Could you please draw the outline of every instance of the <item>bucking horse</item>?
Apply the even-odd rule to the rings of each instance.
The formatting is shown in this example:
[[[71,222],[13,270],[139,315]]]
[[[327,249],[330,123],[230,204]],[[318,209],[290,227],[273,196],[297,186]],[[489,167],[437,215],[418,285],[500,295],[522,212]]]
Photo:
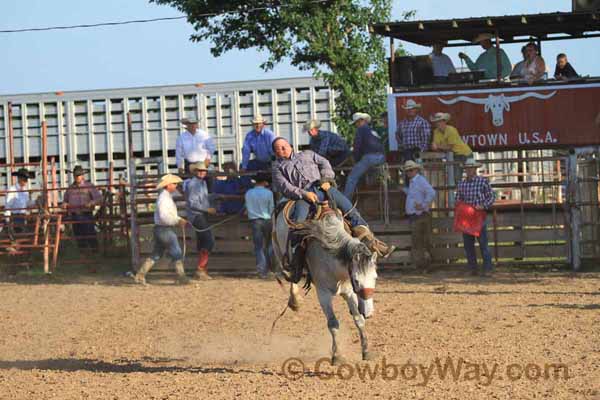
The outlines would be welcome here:
[[[306,249],[305,259],[308,269],[306,289],[313,283],[316,289],[320,305],[327,319],[327,325],[332,337],[332,364],[337,365],[344,362],[338,343],[339,322],[333,310],[333,298],[337,295],[342,296],[347,303],[355,324],[359,332],[363,360],[375,359],[375,354],[370,352],[365,327],[365,319],[370,317],[374,312],[373,297],[377,276],[376,267],[377,255],[358,239],[353,237],[345,228],[343,216],[339,212],[329,208],[325,203],[322,211],[317,212],[318,216],[293,227],[304,237]],[[291,252],[288,236],[290,232],[290,226],[295,224],[289,220],[285,209],[275,216],[273,227],[273,246],[276,257],[283,263]],[[289,305],[292,310],[297,311],[300,304],[300,286],[291,282]]]

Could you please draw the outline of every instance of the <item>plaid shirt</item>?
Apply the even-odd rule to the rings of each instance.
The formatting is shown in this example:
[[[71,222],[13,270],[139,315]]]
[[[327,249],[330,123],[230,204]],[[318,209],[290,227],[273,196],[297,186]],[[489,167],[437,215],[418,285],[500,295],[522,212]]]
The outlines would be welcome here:
[[[471,179],[467,178],[461,181],[458,186],[456,200],[466,203],[472,206],[481,206],[488,210],[492,206],[495,200],[495,194],[492,189],[488,179],[480,176],[476,176]]]
[[[328,131],[319,130],[317,137],[311,137],[310,142],[310,149],[323,157],[334,156],[338,154],[348,152],[350,148],[343,138],[336,134]]]
[[[413,119],[403,119],[398,125],[396,133],[397,143],[405,149],[418,147],[421,151],[426,151],[430,143],[431,131],[431,125],[427,120],[418,115]]]

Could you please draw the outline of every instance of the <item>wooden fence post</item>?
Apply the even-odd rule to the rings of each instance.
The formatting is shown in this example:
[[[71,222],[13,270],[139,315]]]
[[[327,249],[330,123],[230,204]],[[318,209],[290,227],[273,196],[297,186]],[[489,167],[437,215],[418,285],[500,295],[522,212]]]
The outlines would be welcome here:
[[[578,271],[581,266],[581,208],[580,210],[581,203],[579,185],[577,178],[577,155],[574,149],[570,149],[567,162],[567,201],[570,219],[571,253],[571,264],[574,271]]]

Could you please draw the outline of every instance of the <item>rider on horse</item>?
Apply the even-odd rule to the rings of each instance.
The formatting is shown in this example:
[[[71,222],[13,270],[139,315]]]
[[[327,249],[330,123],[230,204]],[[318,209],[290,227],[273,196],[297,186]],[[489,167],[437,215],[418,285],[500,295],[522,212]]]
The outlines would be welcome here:
[[[277,137],[272,143],[273,150],[277,159],[272,168],[274,191],[279,192],[288,199],[296,201],[291,219],[297,223],[303,222],[307,219],[311,206],[328,199],[332,200],[347,217],[351,226],[353,235],[361,240],[373,251],[386,258],[395,248],[377,240],[360,214],[352,205],[351,201],[330,184],[335,181],[335,174],[329,162],[323,157],[309,150],[298,153],[294,153],[288,141],[281,137]],[[291,275],[287,279],[296,283],[300,280],[302,273],[304,250],[299,235],[291,234],[291,245],[294,250],[292,260],[288,268]]]

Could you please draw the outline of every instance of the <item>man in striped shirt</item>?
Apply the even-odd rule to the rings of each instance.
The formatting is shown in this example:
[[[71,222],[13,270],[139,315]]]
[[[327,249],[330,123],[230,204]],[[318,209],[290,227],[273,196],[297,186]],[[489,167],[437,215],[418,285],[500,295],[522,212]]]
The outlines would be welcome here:
[[[495,200],[495,194],[492,189],[488,179],[477,175],[477,170],[482,165],[472,159],[468,159],[463,165],[467,177],[459,183],[456,198],[457,201],[461,201],[473,207],[477,210],[488,210],[493,204]],[[475,240],[478,240],[483,262],[483,267],[482,276],[489,275],[493,269],[491,255],[488,245],[487,228],[485,222],[481,229],[479,237],[463,233],[463,239],[464,247],[470,271],[472,275],[477,275],[478,271],[477,259],[475,249]]]

